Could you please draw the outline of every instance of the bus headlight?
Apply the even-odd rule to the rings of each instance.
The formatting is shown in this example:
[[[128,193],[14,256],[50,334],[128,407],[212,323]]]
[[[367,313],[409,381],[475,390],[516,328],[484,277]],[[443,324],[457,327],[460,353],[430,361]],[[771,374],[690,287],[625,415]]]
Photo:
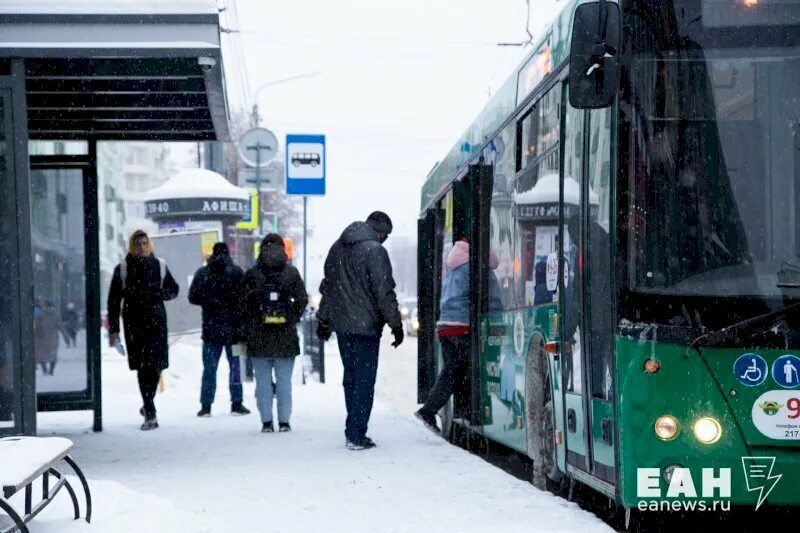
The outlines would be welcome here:
[[[666,441],[674,439],[678,433],[679,427],[678,421],[670,415],[664,415],[656,420],[654,427],[656,435],[661,439]]]
[[[698,441],[704,444],[712,444],[718,441],[721,436],[722,429],[718,421],[710,417],[704,417],[696,421],[693,427],[694,434]]]

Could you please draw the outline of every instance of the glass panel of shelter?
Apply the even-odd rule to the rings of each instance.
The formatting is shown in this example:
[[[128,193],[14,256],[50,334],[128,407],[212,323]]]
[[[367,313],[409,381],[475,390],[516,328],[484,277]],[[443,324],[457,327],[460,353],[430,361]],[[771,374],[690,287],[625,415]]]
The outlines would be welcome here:
[[[32,237],[34,287],[34,357],[37,365],[36,382],[37,393],[52,393],[85,392],[89,386],[86,328],[85,257],[83,170],[73,168],[31,169]]]
[[[17,245],[16,240],[16,212],[14,178],[12,163],[13,153],[11,148],[10,99],[7,91],[1,91],[0,96],[0,288],[0,364],[0,428],[14,428],[20,425],[18,408],[20,392],[17,385],[20,371],[16,366],[18,343],[17,335],[14,331],[14,316],[18,315],[18,302],[13,289],[18,279]]]

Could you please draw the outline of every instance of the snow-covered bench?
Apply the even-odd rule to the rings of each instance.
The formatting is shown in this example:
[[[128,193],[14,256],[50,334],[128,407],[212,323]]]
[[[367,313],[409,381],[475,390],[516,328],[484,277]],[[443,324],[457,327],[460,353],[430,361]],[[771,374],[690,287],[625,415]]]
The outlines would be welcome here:
[[[87,507],[85,520],[90,523],[92,510],[90,491],[85,477],[69,454],[74,444],[69,439],[57,437],[42,438],[34,437],[10,437],[0,439],[0,487],[2,491],[0,498],[0,512],[5,513],[13,521],[13,525],[5,525],[0,519],[0,533],[11,533],[16,531],[28,533],[27,524],[49,504],[62,487],[66,487],[73,503],[75,520],[80,519],[80,511],[77,497],[66,477],[57,467],[62,460],[72,468],[83,485]],[[9,499],[24,489],[24,514],[19,513],[9,504]],[[42,498],[34,507],[33,503],[33,483],[41,477],[42,481]],[[50,476],[57,479],[51,488]]]

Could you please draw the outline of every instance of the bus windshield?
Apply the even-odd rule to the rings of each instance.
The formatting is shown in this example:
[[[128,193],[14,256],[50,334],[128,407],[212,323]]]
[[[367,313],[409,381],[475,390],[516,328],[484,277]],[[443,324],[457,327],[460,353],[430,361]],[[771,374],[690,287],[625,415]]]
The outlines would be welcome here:
[[[778,284],[788,271],[800,272],[800,70],[800,26],[774,27],[731,7],[742,3],[675,0],[670,9],[661,8],[670,2],[633,2],[643,8],[630,18],[632,58],[627,79],[632,111],[630,193],[627,216],[628,284],[632,291],[687,296],[780,298],[785,295]],[[789,21],[800,2],[768,2],[772,18],[783,5]]]

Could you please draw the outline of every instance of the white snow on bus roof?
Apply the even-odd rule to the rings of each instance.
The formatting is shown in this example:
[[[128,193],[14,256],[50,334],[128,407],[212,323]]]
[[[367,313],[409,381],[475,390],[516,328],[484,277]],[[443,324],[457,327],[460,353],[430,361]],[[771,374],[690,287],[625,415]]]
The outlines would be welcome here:
[[[208,169],[195,168],[181,171],[161,186],[151,190],[145,194],[145,201],[193,198],[208,198],[231,199],[249,201],[249,192],[245,189],[235,186],[221,175]]]
[[[218,10],[215,0],[142,0],[138,1],[122,0],[0,0],[0,14],[20,14],[29,15],[44,14],[67,15],[81,14],[124,15],[136,15],[151,14],[156,15],[179,14],[187,15],[192,14],[218,14]]]

